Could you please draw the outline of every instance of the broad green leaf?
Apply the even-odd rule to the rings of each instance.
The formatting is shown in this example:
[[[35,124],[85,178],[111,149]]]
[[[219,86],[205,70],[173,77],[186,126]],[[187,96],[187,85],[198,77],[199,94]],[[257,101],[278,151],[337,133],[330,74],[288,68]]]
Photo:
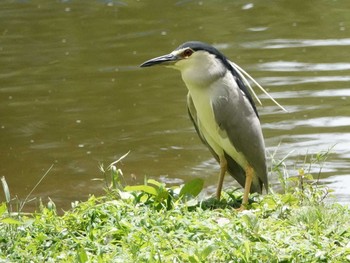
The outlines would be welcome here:
[[[246,260],[250,261],[249,258],[250,260],[251,250],[249,241],[245,241],[244,244],[245,250],[245,254]]]
[[[314,180],[313,175],[311,174],[306,174],[304,175],[307,180]]]
[[[2,203],[0,206],[0,217],[7,211],[7,207],[5,203]]]
[[[160,188],[159,189],[157,193],[157,199],[160,200],[164,200],[169,196],[169,192],[164,189]]]
[[[8,218],[1,219],[0,221],[4,223],[14,225],[18,225],[23,224],[22,222],[12,218],[8,217]]]
[[[204,180],[199,178],[196,178],[185,184],[182,188],[179,195],[181,197],[185,195],[190,195],[194,197],[195,197],[200,193],[203,188],[204,182]]]
[[[78,253],[78,261],[82,263],[84,263],[88,261],[88,256],[84,248],[79,248]]]
[[[148,184],[152,184],[156,186],[161,187],[162,185],[163,184],[153,179],[148,179],[147,182]]]
[[[154,187],[146,185],[136,185],[134,186],[127,186],[123,189],[126,191],[132,192],[137,191],[142,191],[149,194],[156,196],[158,194],[157,190]]]
[[[282,199],[283,203],[293,204],[297,204],[299,200],[297,199],[299,198],[297,198],[291,194],[286,194],[282,196],[281,197],[281,201]]]
[[[202,259],[206,259],[209,255],[209,254],[217,249],[217,246],[212,244],[203,249],[201,253],[201,257]]]

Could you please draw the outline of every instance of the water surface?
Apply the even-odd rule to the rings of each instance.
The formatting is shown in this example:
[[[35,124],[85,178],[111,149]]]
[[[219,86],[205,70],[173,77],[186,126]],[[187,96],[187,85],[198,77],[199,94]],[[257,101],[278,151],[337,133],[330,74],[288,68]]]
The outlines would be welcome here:
[[[319,152],[332,148],[332,152],[323,168],[322,180],[334,189],[338,202],[349,202],[350,116],[350,61],[349,14],[350,2],[346,1],[192,1],[97,1],[1,1],[0,6],[0,162],[0,176],[5,176],[12,194],[23,200],[53,163],[53,167],[31,196],[40,197],[46,202],[49,196],[59,208],[67,209],[73,200],[85,200],[89,194],[101,194],[105,183],[93,179],[103,177],[97,168],[101,162],[107,165],[129,151],[131,152],[121,165],[126,183],[142,182],[145,175],[165,182],[180,184],[192,177],[204,177],[209,194],[215,189],[218,167],[207,149],[201,144],[187,116],[185,96],[187,92],[178,72],[160,67],[141,69],[137,65],[148,59],[169,52],[187,40],[201,40],[214,45],[258,80],[290,113],[284,113],[263,95],[259,96],[264,104],[259,109],[268,155],[280,160],[289,154],[286,164],[290,175],[295,175],[305,160]],[[36,200],[25,206],[29,210],[38,205]],[[235,184],[231,177],[226,177],[226,186]],[[269,181],[277,188],[277,181],[272,174]],[[317,175],[318,166],[312,171]]]

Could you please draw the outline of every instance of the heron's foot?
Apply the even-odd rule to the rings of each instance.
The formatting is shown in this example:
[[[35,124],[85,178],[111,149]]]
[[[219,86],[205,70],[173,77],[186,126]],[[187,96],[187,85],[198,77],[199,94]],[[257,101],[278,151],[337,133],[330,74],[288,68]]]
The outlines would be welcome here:
[[[247,206],[245,204],[241,204],[241,206],[240,207],[235,209],[237,212],[241,212],[245,210],[247,210]]]

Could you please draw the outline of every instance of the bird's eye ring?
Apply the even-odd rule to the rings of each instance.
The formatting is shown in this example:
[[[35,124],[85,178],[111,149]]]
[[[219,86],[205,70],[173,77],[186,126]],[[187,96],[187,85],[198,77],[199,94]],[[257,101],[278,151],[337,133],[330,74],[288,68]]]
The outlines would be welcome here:
[[[187,49],[183,51],[183,57],[185,58],[189,57],[193,54],[193,50],[191,49]]]

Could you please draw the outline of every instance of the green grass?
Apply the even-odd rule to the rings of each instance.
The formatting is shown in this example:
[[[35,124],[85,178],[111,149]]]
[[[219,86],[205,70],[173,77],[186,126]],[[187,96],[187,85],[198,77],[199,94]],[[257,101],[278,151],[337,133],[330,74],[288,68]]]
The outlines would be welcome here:
[[[335,203],[323,202],[328,199],[329,190],[316,182],[306,168],[298,168],[298,176],[285,178],[283,162],[277,162],[272,172],[283,180],[284,190],[282,194],[271,191],[267,196],[251,195],[250,210],[238,213],[232,208],[239,206],[242,195],[240,191],[230,190],[224,193],[220,203],[212,199],[198,201],[197,196],[202,187],[202,181],[198,179],[189,182],[183,186],[169,187],[154,180],[146,180],[144,185],[123,187],[120,182],[121,171],[112,166],[107,172],[101,167],[109,181],[105,196],[98,197],[92,196],[86,202],[76,203],[72,209],[59,216],[52,201],[49,206],[42,206],[37,213],[27,215],[10,211],[7,202],[0,205],[0,262],[68,262],[350,262],[350,208]],[[318,163],[311,161],[308,166]]]

